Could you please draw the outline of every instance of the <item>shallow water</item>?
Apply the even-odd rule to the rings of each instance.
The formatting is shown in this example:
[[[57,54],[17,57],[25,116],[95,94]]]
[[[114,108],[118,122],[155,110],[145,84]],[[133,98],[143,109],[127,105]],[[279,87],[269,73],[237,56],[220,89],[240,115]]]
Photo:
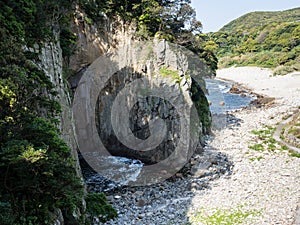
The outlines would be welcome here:
[[[143,166],[142,162],[138,160],[129,159],[122,157],[94,155],[90,156],[97,165],[97,169],[91,167],[89,170],[87,165],[83,165],[83,173],[87,183],[91,190],[98,192],[107,192],[128,184],[129,181],[135,181]],[[226,112],[240,109],[249,105],[254,98],[251,96],[246,96],[242,97],[241,95],[228,93],[233,83],[215,79],[206,79],[206,86],[208,90],[207,98],[211,102],[210,109],[213,115],[213,128],[217,129],[221,129],[225,127],[227,123],[227,119]],[[94,169],[97,171],[104,171],[100,174],[91,171]],[[224,106],[219,104],[224,101]]]
[[[214,114],[225,114],[226,112],[238,110],[248,106],[254,98],[254,97],[249,95],[247,96],[242,96],[238,94],[234,94],[228,93],[232,85],[233,84],[229,82],[216,79],[205,79],[208,92],[206,96],[209,101],[210,103],[211,101],[210,109],[213,115]],[[224,105],[223,105],[219,103],[224,103]]]

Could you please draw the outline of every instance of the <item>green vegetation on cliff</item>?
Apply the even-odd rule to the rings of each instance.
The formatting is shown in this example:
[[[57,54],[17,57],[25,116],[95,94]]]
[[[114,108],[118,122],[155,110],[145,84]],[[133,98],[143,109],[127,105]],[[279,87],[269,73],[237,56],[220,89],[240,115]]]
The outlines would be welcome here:
[[[76,172],[74,163],[68,146],[59,136],[57,117],[61,111],[59,103],[55,100],[57,93],[54,85],[41,69],[37,66],[39,54],[29,49],[36,44],[42,45],[44,41],[50,41],[53,37],[51,29],[55,29],[54,25],[59,26],[59,21],[53,21],[65,11],[65,2],[49,1],[32,1],[12,1],[0,3],[0,21],[1,25],[0,32],[1,36],[0,45],[0,175],[0,218],[1,224],[53,224],[53,213],[60,208],[66,223],[76,224],[72,215],[75,209],[82,206],[83,186]]]
[[[57,41],[54,34],[63,31],[60,38],[64,55],[71,54],[68,50],[73,38],[68,31],[68,25],[67,20],[72,8],[72,1],[57,1],[24,0],[20,1],[0,2],[0,95],[0,223],[4,225],[18,225],[53,224],[55,219],[60,215],[56,209],[60,209],[65,224],[84,224],[84,215],[80,215],[79,211],[83,211],[82,203],[84,192],[83,185],[75,168],[75,163],[68,145],[59,137],[60,133],[57,127],[59,123],[58,119],[61,112],[60,104],[54,99],[58,99],[56,88],[44,72],[37,66],[40,62],[38,55],[41,48],[46,42]],[[104,198],[99,204],[107,210],[101,213],[114,212]],[[94,203],[95,208],[98,203]]]
[[[198,38],[196,34],[201,34],[202,28],[201,22],[196,19],[196,11],[190,6],[191,0],[96,0],[92,1],[86,0],[79,0],[79,4],[86,13],[88,17],[87,20],[91,23],[100,23],[106,15],[111,18],[118,16],[128,23],[135,23],[137,27],[135,37],[142,40],[156,38],[165,39],[169,41],[180,45],[192,51],[205,61],[207,65],[211,67],[213,71],[217,69],[217,59],[210,49],[203,49],[203,40]]]
[[[53,224],[53,219],[57,209],[61,209],[65,224],[83,224],[85,215],[80,215],[78,209],[82,211],[83,187],[76,171],[69,147],[59,136],[58,126],[59,122],[57,118],[61,111],[55,86],[41,69],[37,66],[40,62],[39,57],[40,51],[46,42],[57,42],[54,35],[59,33],[64,59],[73,54],[76,37],[70,30],[70,21],[77,4],[88,14],[90,23],[99,21],[107,15],[112,18],[118,15],[125,21],[137,23],[137,36],[142,39],[157,37],[164,38],[188,48],[196,53],[215,69],[217,62],[212,51],[201,48],[202,41],[194,34],[201,33],[201,23],[195,19],[195,12],[190,5],[190,0],[73,0],[12,0],[0,2],[0,119],[0,224],[24,225],[35,224]],[[103,195],[87,195],[87,210],[93,217],[101,214],[103,219],[111,219],[117,214],[106,201]]]
[[[205,49],[209,49],[217,54],[219,61],[219,67],[226,67],[234,65],[242,66],[251,65],[272,68],[274,69],[274,74],[283,74],[297,70],[300,70],[300,8],[293,9],[279,12],[257,12],[249,13],[231,22],[223,27],[220,31],[213,33],[209,33],[205,35],[201,35],[200,38],[206,41],[203,47]]]

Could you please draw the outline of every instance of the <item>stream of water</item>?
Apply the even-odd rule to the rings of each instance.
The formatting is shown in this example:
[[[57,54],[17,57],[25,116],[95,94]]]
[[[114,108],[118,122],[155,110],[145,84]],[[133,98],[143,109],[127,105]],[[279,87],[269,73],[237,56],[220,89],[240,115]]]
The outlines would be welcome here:
[[[93,191],[99,192],[103,191],[105,192],[127,184],[128,181],[134,181],[139,174],[143,165],[142,161],[129,159],[121,157],[109,156],[105,158],[96,155],[92,157],[98,158],[99,164],[103,165],[106,175],[108,172],[108,176],[105,176],[105,174],[101,174],[96,173],[85,163],[82,164],[82,159],[81,161],[83,172],[87,183]],[[215,124],[219,125],[217,129],[221,129],[226,126],[227,112],[241,109],[248,106],[255,97],[248,95],[243,95],[229,93],[230,88],[232,87],[232,83],[220,80],[214,79],[206,79],[206,85],[208,92],[207,97],[210,104],[210,109],[213,116],[213,128]],[[113,164],[115,166],[111,167],[106,165],[108,162]],[[115,178],[113,179],[118,182],[113,182],[106,177]]]
[[[205,79],[208,92],[207,97],[207,98],[211,104],[210,109],[212,114],[225,114],[226,112],[238,110],[248,106],[254,98],[254,97],[250,95],[242,96],[243,95],[229,93],[230,88],[232,87],[232,83],[226,81],[215,79]]]

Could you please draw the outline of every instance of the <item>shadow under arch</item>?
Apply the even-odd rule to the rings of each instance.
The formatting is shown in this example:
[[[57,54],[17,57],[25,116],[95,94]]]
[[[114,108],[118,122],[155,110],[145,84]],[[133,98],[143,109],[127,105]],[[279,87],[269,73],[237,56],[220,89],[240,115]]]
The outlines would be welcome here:
[[[88,67],[81,79],[75,93],[73,106],[79,147],[80,152],[92,168],[98,172],[103,172],[103,168],[99,163],[99,157],[107,157],[113,155],[124,156],[141,160],[146,163],[136,180],[132,181],[131,185],[146,185],[156,183],[172,176],[185,165],[193,153],[195,147],[199,146],[200,131],[203,127],[198,118],[210,113],[197,110],[192,98],[198,102],[203,102],[203,93],[197,97],[197,92],[190,94],[191,83],[197,83],[196,88],[202,90],[203,86],[202,76],[207,75],[209,71],[194,54],[164,41],[156,42],[152,48],[152,43],[140,44],[134,48],[126,46],[112,57],[101,56]],[[126,87],[134,84],[134,88],[128,89],[124,96],[135,100],[129,100],[133,109],[125,111],[127,115],[122,115],[123,109],[115,103],[118,96]],[[157,73],[162,66],[176,71],[179,82],[174,82],[169,78],[159,79],[151,77],[152,73]],[[146,141],[154,135],[158,137],[151,140],[155,140],[161,138],[165,140],[156,149],[156,143],[152,144],[155,150],[142,151]],[[138,139],[132,143],[130,148],[118,139],[123,136],[123,141],[130,138],[125,135],[131,135],[132,140]],[[130,58],[129,49],[133,55],[141,56],[142,65],[139,70],[139,61]],[[155,130],[155,125],[160,124],[163,119],[165,126]],[[145,112],[145,116],[139,117],[135,114],[143,115],[143,110],[147,111],[150,107],[150,115]],[[122,130],[128,130],[128,126],[131,130],[123,135]],[[120,59],[125,51],[124,58],[129,57],[125,61]],[[148,50],[148,55],[145,60],[144,54]],[[110,110],[115,106],[119,110]],[[139,151],[132,151],[136,146]],[[114,165],[107,164],[108,169]],[[167,130],[167,135],[164,134],[163,130]],[[117,124],[111,130],[113,123]],[[149,56],[152,61],[146,60]],[[156,112],[152,106],[157,107]],[[109,169],[106,175],[110,175]],[[144,104],[145,108],[139,106]],[[146,82],[148,86],[143,86]],[[149,54],[149,45],[151,48]],[[101,132],[104,130],[109,132]]]

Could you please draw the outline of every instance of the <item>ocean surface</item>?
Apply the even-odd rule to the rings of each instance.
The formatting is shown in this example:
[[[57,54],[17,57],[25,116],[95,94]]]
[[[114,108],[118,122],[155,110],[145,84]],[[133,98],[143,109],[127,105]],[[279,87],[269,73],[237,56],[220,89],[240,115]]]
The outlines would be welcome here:
[[[206,87],[208,91],[208,93],[206,96],[209,102],[211,103],[210,108],[212,114],[226,114],[226,112],[238,110],[248,106],[251,102],[251,101],[255,99],[254,97],[249,95],[243,96],[236,94],[229,93],[230,88],[232,87],[232,83],[229,82],[216,79],[205,79],[206,83]]]

